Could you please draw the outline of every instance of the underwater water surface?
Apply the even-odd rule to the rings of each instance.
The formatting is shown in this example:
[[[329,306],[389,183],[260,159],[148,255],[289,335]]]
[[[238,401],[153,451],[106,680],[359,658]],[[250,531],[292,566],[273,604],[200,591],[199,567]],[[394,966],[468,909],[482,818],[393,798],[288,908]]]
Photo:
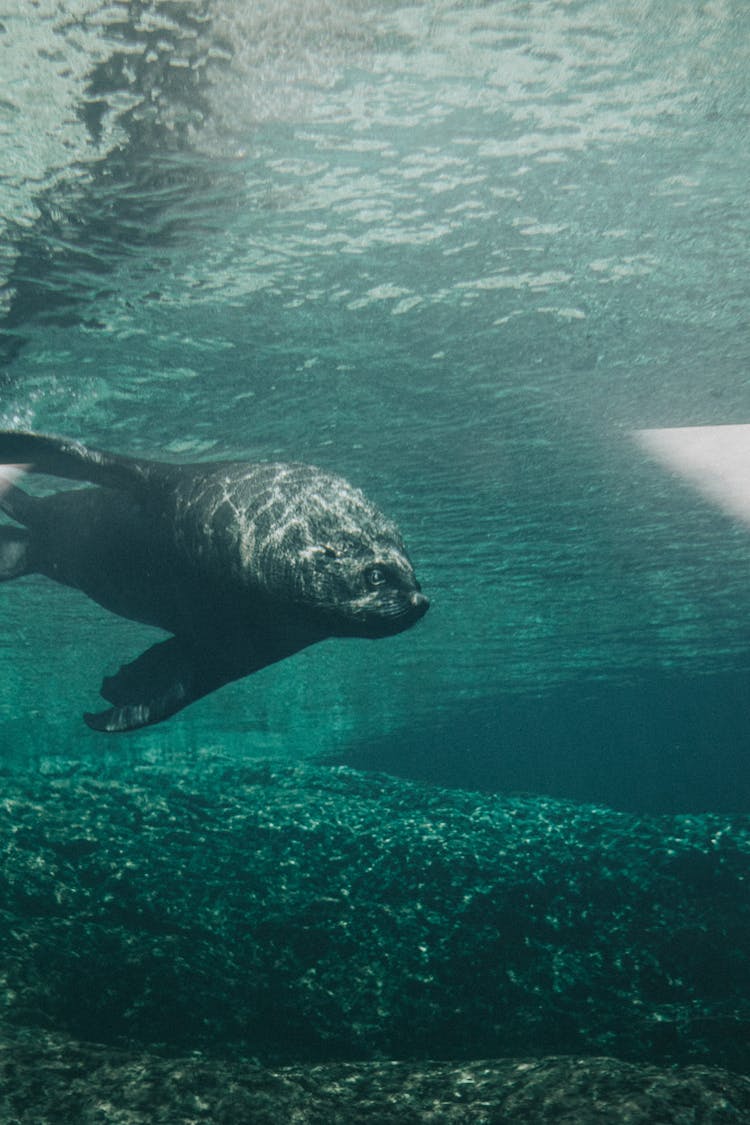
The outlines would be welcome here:
[[[750,10],[739,0],[428,2],[157,2],[139,5],[44,1],[4,9],[0,39],[0,424],[68,435],[106,449],[167,459],[302,459],[345,475],[398,521],[432,610],[414,629],[390,640],[330,640],[206,698],[161,727],[113,739],[84,729],[80,713],[96,708],[99,681],[158,637],[39,577],[1,587],[0,742],[8,766],[73,755],[117,769],[215,749],[238,758],[327,759],[470,789],[537,792],[647,811],[745,810],[749,799],[750,535],[645,457],[630,437],[634,428],[750,420],[749,141]]]

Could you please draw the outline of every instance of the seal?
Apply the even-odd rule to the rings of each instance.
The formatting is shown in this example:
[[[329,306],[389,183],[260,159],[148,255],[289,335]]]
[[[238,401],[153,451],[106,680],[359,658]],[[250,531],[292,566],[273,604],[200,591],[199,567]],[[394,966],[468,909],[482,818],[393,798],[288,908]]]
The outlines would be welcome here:
[[[329,637],[381,638],[409,628],[429,609],[395,524],[345,479],[304,463],[230,462],[176,464],[119,456],[61,438],[28,432],[0,431],[0,464],[9,466],[0,485],[0,508],[20,526],[0,525],[0,582],[35,573],[81,591],[109,611],[172,633],[102,682],[101,695],[112,707],[83,717],[92,729],[114,733],[158,723],[214,690]],[[57,491],[47,496],[31,496],[13,482],[19,470],[61,477],[95,486]]]

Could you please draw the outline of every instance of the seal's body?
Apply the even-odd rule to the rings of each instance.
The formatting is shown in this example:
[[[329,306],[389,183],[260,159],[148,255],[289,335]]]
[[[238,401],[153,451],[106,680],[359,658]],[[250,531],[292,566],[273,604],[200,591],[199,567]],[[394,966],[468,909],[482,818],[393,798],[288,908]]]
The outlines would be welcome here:
[[[20,432],[0,432],[0,463],[35,472],[86,481],[98,486],[33,498],[8,481],[0,482],[0,508],[25,528],[0,526],[0,581],[36,572],[78,589],[112,612],[164,629],[173,635],[104,681],[101,694],[113,705],[108,711],[84,717],[95,730],[121,731],[159,722],[209,692],[329,636],[381,637],[405,630],[425,613],[429,603],[420,590],[396,526],[346,480],[305,464],[232,462],[178,465],[115,456],[62,439]]]

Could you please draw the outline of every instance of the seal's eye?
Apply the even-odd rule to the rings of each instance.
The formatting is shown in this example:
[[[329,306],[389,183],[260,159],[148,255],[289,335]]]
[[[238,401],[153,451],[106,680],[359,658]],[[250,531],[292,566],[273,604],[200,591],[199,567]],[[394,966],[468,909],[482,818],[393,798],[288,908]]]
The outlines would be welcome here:
[[[387,582],[387,574],[383,567],[373,566],[366,571],[366,578],[369,585],[373,587],[379,587],[383,585]]]

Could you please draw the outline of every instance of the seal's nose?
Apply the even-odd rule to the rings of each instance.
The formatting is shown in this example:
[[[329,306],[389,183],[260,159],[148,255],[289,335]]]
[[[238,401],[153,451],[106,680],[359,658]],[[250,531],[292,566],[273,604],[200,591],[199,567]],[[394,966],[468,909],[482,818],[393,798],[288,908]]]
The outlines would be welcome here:
[[[416,612],[418,617],[420,617],[426,613],[430,604],[429,600],[426,596],[419,592],[415,592],[410,595],[410,601],[411,605]]]

